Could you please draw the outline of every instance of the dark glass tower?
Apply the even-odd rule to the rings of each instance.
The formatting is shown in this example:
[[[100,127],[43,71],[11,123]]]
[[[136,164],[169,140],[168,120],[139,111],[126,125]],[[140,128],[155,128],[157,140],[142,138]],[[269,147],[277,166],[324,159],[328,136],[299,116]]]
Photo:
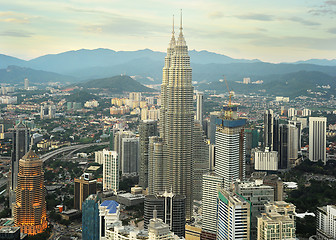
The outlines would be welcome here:
[[[21,121],[14,127],[13,132],[12,150],[11,161],[11,169],[10,190],[10,208],[14,202],[15,204],[15,190],[17,186],[18,182],[19,162],[20,159],[28,152],[29,148],[29,131],[25,124],[24,125]]]

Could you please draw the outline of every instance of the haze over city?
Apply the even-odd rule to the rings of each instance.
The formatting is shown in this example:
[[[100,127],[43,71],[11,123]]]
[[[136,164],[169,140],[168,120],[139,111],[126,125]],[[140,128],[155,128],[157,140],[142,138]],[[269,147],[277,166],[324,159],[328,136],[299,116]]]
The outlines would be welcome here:
[[[167,42],[172,26],[172,15],[175,14],[176,23],[179,22],[179,9],[183,8],[185,34],[189,35],[187,41],[190,49],[205,50],[222,54],[235,58],[256,59],[271,62],[289,62],[314,58],[331,59],[336,55],[336,29],[334,23],[336,12],[336,0],[323,0],[309,1],[305,0],[293,1],[289,0],[279,1],[250,1],[246,0],[230,1],[109,1],[102,0],[94,1],[80,1],[76,0],[66,1],[20,1],[1,1],[0,22],[0,53],[28,60],[42,55],[58,53],[71,50],[86,49],[107,48],[119,51],[128,51],[149,48],[155,51],[164,52],[167,46]]]

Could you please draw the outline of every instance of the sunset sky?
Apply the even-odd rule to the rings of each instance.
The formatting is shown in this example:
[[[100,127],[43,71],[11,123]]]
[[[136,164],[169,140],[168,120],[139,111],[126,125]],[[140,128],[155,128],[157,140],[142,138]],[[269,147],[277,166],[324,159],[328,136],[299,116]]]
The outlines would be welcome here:
[[[183,30],[189,49],[205,50],[227,55],[234,58],[252,59],[257,58],[263,61],[278,62],[286,62],[316,58],[324,58],[331,59],[336,57],[336,0],[213,0],[166,1],[156,0],[59,0],[55,1],[47,0],[0,0],[0,53],[26,59],[30,59],[46,54],[82,49],[109,48],[117,51],[124,50],[137,50],[147,48],[157,51],[166,51],[172,30],[172,15],[175,14],[175,31],[178,32],[180,9],[183,9]]]

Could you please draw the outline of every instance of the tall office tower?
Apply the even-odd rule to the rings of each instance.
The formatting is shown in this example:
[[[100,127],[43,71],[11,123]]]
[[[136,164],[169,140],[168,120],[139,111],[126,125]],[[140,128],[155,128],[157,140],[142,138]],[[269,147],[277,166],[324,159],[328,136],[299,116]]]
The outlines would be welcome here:
[[[170,240],[174,239],[174,235],[169,229],[169,225],[163,222],[163,220],[157,217],[157,210],[154,210],[153,213],[153,217],[150,221],[148,227],[148,239],[153,240]]]
[[[75,178],[74,181],[75,185],[74,186],[74,208],[80,210],[82,210],[82,204],[85,199],[90,195],[92,194],[96,194],[97,190],[97,180],[92,180],[92,178],[91,174],[85,173],[79,178]]]
[[[336,220],[335,222],[336,216],[336,205],[326,205],[328,206],[319,207],[317,208],[316,217],[317,218],[316,225],[316,234],[318,238],[316,239],[330,240],[332,240],[336,239]]]
[[[309,117],[309,159],[312,161],[317,161],[321,160],[325,165],[327,160],[326,157],[326,130],[327,118],[325,117]]]
[[[203,131],[201,126],[199,122],[195,122],[194,133],[193,156],[193,166],[194,170],[193,177],[193,196],[194,200],[202,201],[202,187],[203,175],[207,173],[209,170],[209,147],[203,134]]]
[[[198,121],[202,126],[203,122],[203,94],[199,92],[197,92],[196,95],[196,121]]]
[[[288,124],[295,126],[297,129],[297,148],[300,153],[301,149],[301,143],[302,123],[300,121],[296,121],[292,120],[293,121],[288,121]]]
[[[246,123],[246,119],[242,119],[237,117],[237,107],[231,106],[227,106],[223,108],[224,114],[217,120],[216,141],[215,169],[215,173],[220,176],[224,178],[224,188],[229,190],[231,183],[237,179],[244,180],[245,176],[245,142],[244,127]]]
[[[266,110],[264,114],[264,147],[269,147],[272,151],[273,149],[273,142],[274,124],[274,115],[273,110]]]
[[[218,193],[218,198],[217,209],[218,207],[217,216],[217,240],[250,240],[250,203],[245,199],[241,196],[232,192],[221,189]]]
[[[14,214],[14,219],[15,225],[21,227],[21,232],[30,235],[35,235],[42,232],[46,229],[48,224],[46,217],[46,208],[44,180],[44,175],[42,167],[43,163],[37,155],[31,150],[21,158],[19,164],[19,170],[17,178],[16,199],[13,210]]]
[[[165,65],[163,69],[163,79],[161,91],[162,105],[161,132],[164,142],[167,147],[165,153],[165,159],[167,163],[167,167],[165,170],[164,186],[176,194],[186,196],[186,218],[190,219],[192,215],[193,196],[192,198],[193,183],[192,179],[193,169],[192,161],[193,157],[193,133],[194,123],[193,100],[192,71],[190,64],[190,58],[188,55],[188,48],[182,32],[182,17],[181,15],[180,33],[175,45],[174,36],[174,32],[167,52],[167,56],[165,61]]]
[[[122,139],[125,138],[131,138],[135,137],[135,134],[133,132],[129,131],[125,131],[121,129],[115,133],[114,136],[114,152],[115,150],[118,154],[119,160],[119,171],[121,171],[122,165]]]
[[[149,137],[149,147],[148,153],[149,151],[148,160],[148,194],[154,194],[165,190],[163,185],[164,181],[163,182],[164,176],[164,150],[163,152],[164,147],[162,139],[156,136],[151,136],[153,137]]]
[[[24,81],[24,89],[27,90],[29,89],[29,82],[28,78],[25,78]]]
[[[122,174],[137,174],[138,172],[138,168],[139,148],[139,138],[123,138],[122,141],[122,157],[121,166]]]
[[[175,52],[176,42],[175,38],[174,25],[174,20],[173,18],[173,23],[172,36],[169,44],[167,50],[167,54],[165,57],[165,63],[164,63],[162,80],[161,89],[161,98],[160,119],[160,137],[164,140],[162,141],[166,141],[167,122],[168,97],[167,88],[169,83],[170,77],[170,69],[172,61],[172,58]]]
[[[153,210],[156,209],[157,211],[157,217],[163,220],[167,224],[169,225],[169,229],[173,232],[180,237],[184,237],[185,233],[185,226],[186,222],[185,211],[185,200],[186,200],[185,196],[177,195],[170,193],[166,192],[162,192],[154,195],[147,195],[145,199],[144,206],[144,225],[145,229],[147,229],[151,219],[153,218]]]
[[[103,191],[113,190],[116,194],[119,189],[119,173],[118,158],[118,154],[114,151],[110,151],[103,149],[103,151],[99,151],[102,156],[103,172]]]
[[[204,175],[203,174],[203,178],[202,191],[203,191],[202,198],[202,203],[203,207],[202,212],[202,226],[201,239],[215,240],[216,238],[217,203],[218,190],[223,187],[224,183],[223,177],[217,176],[213,171],[209,173]]]
[[[295,232],[296,228],[295,219],[295,208],[296,208],[293,204],[282,201],[277,201],[277,202],[265,204],[265,213],[263,213],[257,217],[258,227],[258,231],[257,240],[284,240],[282,239],[291,240],[295,240],[296,238]]]
[[[253,181],[236,181],[234,185],[234,191],[240,195],[249,202],[251,203],[250,209],[251,209],[251,224],[250,239],[257,239],[257,216],[261,214],[265,209],[265,205],[263,205],[274,201],[274,189],[270,186],[264,185],[262,180],[255,180]]]
[[[29,138],[29,131],[27,127],[20,121],[14,128],[13,133],[12,149],[11,158],[11,172],[10,187],[9,202],[9,206],[12,207],[12,204],[15,203],[15,190],[17,186],[17,181],[19,169],[19,160],[28,152],[30,139]]]
[[[260,171],[277,171],[278,169],[278,152],[274,151],[269,151],[268,146],[267,148],[266,146],[265,151],[262,151],[258,150],[254,152],[254,169]]]
[[[139,138],[140,152],[139,161],[140,165],[139,174],[139,185],[143,187],[143,188],[147,188],[148,186],[148,167],[149,161],[148,163],[149,150],[148,152],[149,146],[149,137],[152,136],[157,136],[158,134],[157,125],[157,121],[145,120],[140,123],[139,128]]]
[[[273,149],[270,149],[270,151],[279,151],[279,143],[280,139],[279,132],[279,116],[275,116],[273,122]]]
[[[280,143],[279,150],[279,169],[286,169],[294,166],[296,161],[298,157],[298,130],[296,126],[289,124],[281,124],[279,128],[279,145]]]
[[[282,201],[283,199],[283,182],[280,177],[279,177],[275,174],[271,174],[273,175],[268,175],[263,178],[263,184],[273,187],[274,191],[274,201]]]
[[[82,239],[85,240],[99,240],[99,206],[101,201],[97,194],[92,194],[83,202],[82,209]]]

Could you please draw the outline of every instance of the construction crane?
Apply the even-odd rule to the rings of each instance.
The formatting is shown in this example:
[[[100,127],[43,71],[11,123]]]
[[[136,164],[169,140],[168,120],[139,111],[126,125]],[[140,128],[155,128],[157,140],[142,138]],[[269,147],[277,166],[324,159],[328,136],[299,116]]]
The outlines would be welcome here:
[[[225,116],[230,119],[232,118],[232,101],[231,103],[232,97],[232,90],[230,91],[227,81],[226,77],[224,74],[223,77],[227,87],[229,95],[229,102],[227,106],[227,110],[225,112]]]

